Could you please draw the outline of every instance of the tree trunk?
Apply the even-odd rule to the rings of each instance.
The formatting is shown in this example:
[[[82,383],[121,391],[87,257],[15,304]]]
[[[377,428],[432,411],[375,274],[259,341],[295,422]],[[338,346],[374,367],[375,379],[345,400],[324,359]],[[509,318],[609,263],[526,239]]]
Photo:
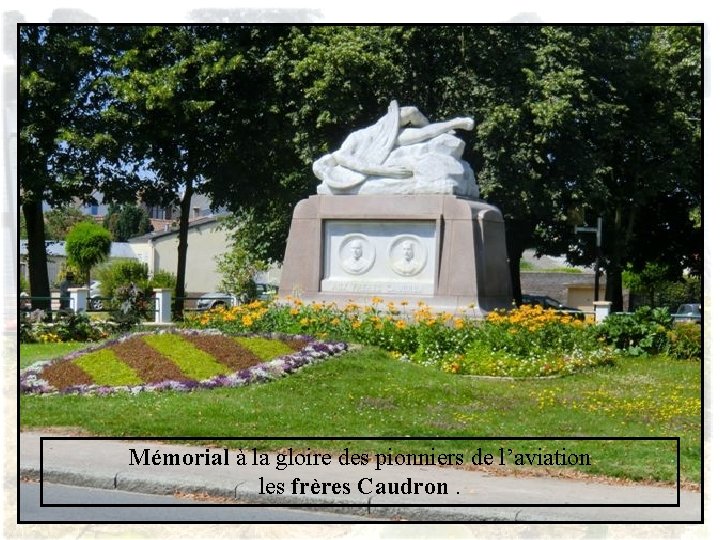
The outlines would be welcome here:
[[[608,265],[606,279],[606,289],[605,300],[612,302],[611,311],[616,312],[623,311],[622,271],[622,268],[616,264],[612,263]]]
[[[42,201],[29,201],[22,204],[22,210],[26,224],[28,236],[28,265],[31,297],[42,297],[31,301],[33,309],[42,309],[46,311],[50,309],[50,294],[46,247],[45,246],[45,236],[44,219],[42,207]]]
[[[189,219],[191,203],[191,199],[193,194],[193,181],[190,177],[186,182],[184,195],[180,205],[181,211],[178,236],[178,252],[175,295],[175,299],[173,307],[173,319],[178,320],[183,320],[183,312],[185,292],[185,281],[188,240]]]
[[[606,289],[605,300],[612,303],[611,310],[614,312],[623,310],[622,272],[627,261],[627,247],[633,234],[635,219],[635,208],[619,206],[614,209],[607,237],[608,243],[606,269]]]
[[[520,264],[523,252],[526,248],[529,242],[528,235],[526,231],[530,229],[529,225],[525,222],[519,222],[506,219],[505,223],[506,239],[506,247],[509,264],[513,300],[516,307],[522,305],[522,293],[520,273]]]
[[[520,306],[522,303],[522,295],[520,275],[520,263],[523,250],[512,248],[508,246],[509,265],[513,300],[516,306]]]

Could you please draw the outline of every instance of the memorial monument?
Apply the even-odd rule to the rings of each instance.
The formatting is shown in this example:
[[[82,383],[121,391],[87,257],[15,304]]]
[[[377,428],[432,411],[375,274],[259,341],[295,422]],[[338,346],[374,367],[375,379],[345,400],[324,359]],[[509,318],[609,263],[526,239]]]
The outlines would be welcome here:
[[[392,100],[386,114],[372,126],[350,133],[339,149],[318,159],[313,165],[313,171],[320,181],[316,195],[299,202],[295,209],[286,249],[280,286],[280,295],[298,295],[304,300],[342,303],[367,301],[374,296],[381,296],[387,301],[423,301],[436,310],[455,311],[474,305],[480,313],[510,306],[511,290],[506,254],[504,222],[498,209],[481,201],[472,169],[462,158],[465,143],[455,135],[455,130],[472,130],[475,122],[470,118],[457,118],[432,124],[416,107],[400,107]]]

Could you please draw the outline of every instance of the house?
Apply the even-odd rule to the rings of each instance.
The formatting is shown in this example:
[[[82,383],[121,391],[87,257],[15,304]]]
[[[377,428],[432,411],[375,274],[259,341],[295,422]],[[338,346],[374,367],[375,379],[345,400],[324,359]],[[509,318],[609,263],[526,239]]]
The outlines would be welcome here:
[[[523,294],[546,296],[550,296],[566,306],[576,307],[584,311],[593,311],[595,271],[589,267],[578,267],[570,266],[564,257],[544,256],[538,258],[534,256],[534,249],[524,251],[521,261],[520,279]],[[605,298],[606,276],[601,274],[599,285],[599,296],[601,300]],[[624,307],[628,306],[628,293],[624,290]]]
[[[216,256],[226,252],[231,242],[231,232],[220,228],[218,216],[208,215],[189,222],[185,286],[187,296],[195,296],[203,293],[217,290],[221,279],[216,267]],[[128,243],[138,260],[147,264],[150,275],[160,270],[177,274],[178,229],[169,227],[165,230],[159,231],[128,239]]]
[[[180,207],[170,205],[162,206],[158,205],[152,206],[139,201],[139,206],[146,211],[150,219],[154,231],[164,231],[168,230],[178,222],[180,217]],[[98,222],[102,222],[109,212],[110,206],[104,203],[103,195],[98,192],[93,192],[91,202],[83,202],[78,199],[75,200],[75,206],[85,214],[93,216]],[[191,198],[191,207],[189,221],[193,221],[213,214],[210,208],[211,204],[210,198],[203,194],[194,193]]]

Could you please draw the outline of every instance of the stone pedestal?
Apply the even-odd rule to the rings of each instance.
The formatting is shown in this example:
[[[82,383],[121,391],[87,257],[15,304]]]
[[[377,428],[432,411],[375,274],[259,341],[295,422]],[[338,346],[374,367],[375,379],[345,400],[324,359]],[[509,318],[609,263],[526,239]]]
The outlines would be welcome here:
[[[609,315],[611,310],[612,302],[606,301],[596,301],[593,302],[595,314],[595,323],[598,324],[602,323]]]
[[[434,309],[453,312],[473,306],[480,315],[495,308],[509,308],[511,304],[511,286],[506,254],[504,222],[498,209],[480,201],[448,195],[362,196],[336,196],[316,195],[302,201],[296,206],[287,244],[280,286],[280,297],[295,295],[306,301],[336,302],[339,306],[348,302],[369,303],[372,297],[382,297],[386,302],[407,300],[411,306],[421,300]]]

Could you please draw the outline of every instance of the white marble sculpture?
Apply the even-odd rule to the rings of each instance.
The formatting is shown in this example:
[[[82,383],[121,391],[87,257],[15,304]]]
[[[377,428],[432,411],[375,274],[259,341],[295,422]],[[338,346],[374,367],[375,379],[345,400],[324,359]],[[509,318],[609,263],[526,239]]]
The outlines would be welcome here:
[[[325,195],[422,194],[451,194],[478,199],[479,195],[473,172],[468,163],[461,159],[464,149],[464,142],[453,134],[455,129],[472,130],[475,125],[472,118],[455,118],[448,121],[433,124],[415,107],[398,107],[397,102],[392,100],[386,114],[374,125],[351,133],[336,152],[325,155],[313,163],[313,171],[322,182],[317,189],[318,194]]]
[[[341,264],[342,268],[349,274],[358,275],[366,273],[373,265],[374,261],[374,251],[372,247],[364,236],[356,235],[352,235],[343,242],[340,249],[340,253],[343,258]]]
[[[417,240],[409,237],[402,237],[391,244],[390,251],[391,269],[397,274],[404,277],[408,277],[416,275],[424,268],[426,261],[422,246]]]

